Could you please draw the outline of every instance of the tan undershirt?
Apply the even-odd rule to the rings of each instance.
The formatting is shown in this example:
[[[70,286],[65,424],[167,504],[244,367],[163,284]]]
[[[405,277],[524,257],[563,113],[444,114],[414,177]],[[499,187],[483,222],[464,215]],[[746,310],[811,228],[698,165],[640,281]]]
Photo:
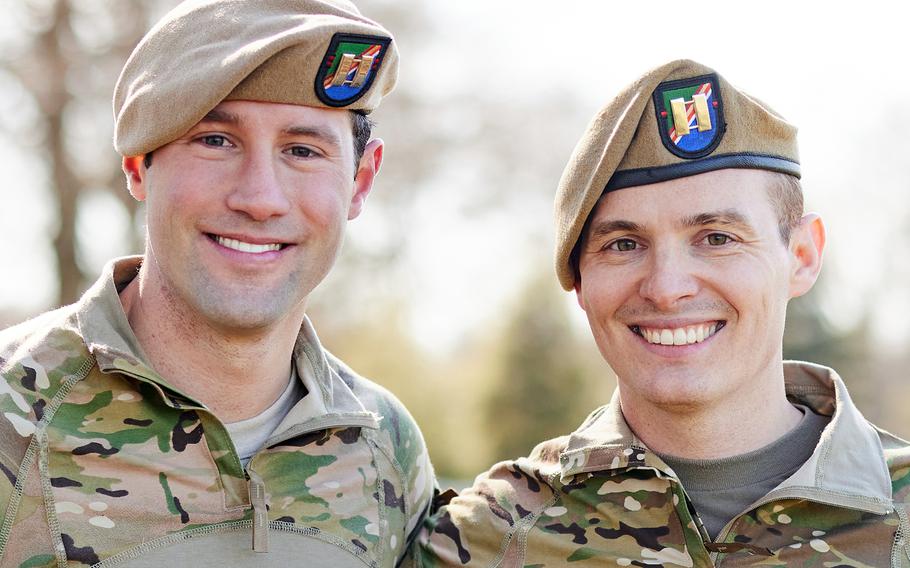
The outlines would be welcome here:
[[[296,372],[293,364],[291,375],[287,386],[277,400],[259,414],[250,418],[235,422],[225,424],[240,458],[241,463],[245,469],[251,459],[262,447],[288,413],[305,395],[306,391]]]

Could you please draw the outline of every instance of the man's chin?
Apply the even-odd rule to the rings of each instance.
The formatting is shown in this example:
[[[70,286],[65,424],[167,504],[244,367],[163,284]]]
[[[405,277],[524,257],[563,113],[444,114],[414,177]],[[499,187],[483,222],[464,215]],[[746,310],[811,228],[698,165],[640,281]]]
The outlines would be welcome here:
[[[630,379],[619,378],[620,386],[635,393],[636,397],[646,401],[651,405],[673,412],[677,410],[687,412],[710,405],[721,395],[714,373],[701,373],[687,369],[664,368],[654,372],[645,374],[637,373],[630,375]]]
[[[252,292],[248,290],[236,291],[232,293],[222,290],[219,294],[200,299],[196,305],[196,313],[208,322],[210,326],[228,331],[253,333],[264,330],[287,318],[292,310],[293,302],[283,294],[259,290]]]

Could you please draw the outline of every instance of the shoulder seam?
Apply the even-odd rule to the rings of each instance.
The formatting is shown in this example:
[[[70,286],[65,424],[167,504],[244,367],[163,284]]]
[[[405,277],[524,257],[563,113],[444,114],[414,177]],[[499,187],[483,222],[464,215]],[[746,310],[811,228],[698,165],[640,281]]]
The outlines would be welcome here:
[[[552,497],[540,506],[532,513],[520,519],[503,538],[498,555],[491,563],[491,568],[496,568],[500,567],[505,559],[506,554],[513,541],[517,538],[517,544],[520,564],[524,565],[526,561],[528,535],[530,531],[536,524],[537,520],[544,511],[555,504],[559,500],[559,495],[552,485],[557,474],[547,476],[548,485],[553,493]]]
[[[63,400],[67,397],[72,386],[85,378],[96,363],[94,357],[89,355],[79,369],[73,374],[66,377],[48,405],[42,418],[36,425],[36,430],[32,437],[25,455],[19,466],[14,487],[0,529],[0,561],[3,558],[15,518],[18,513],[25,482],[28,478],[28,473],[34,461],[36,452],[40,454],[41,450],[41,443],[39,438],[43,438],[44,432]],[[49,481],[43,478],[40,481],[42,489],[47,518],[49,525],[49,535],[54,543],[58,563],[66,564],[65,552],[60,534],[57,529],[56,514],[49,505],[48,498],[48,489]],[[39,477],[43,472],[39,471]]]
[[[377,451],[383,455],[391,464],[402,485],[402,502],[404,509],[404,519],[409,518],[409,509],[408,500],[405,494],[407,490],[406,481],[401,467],[397,460],[387,454],[375,439],[371,431],[368,435],[362,428],[362,435],[367,436],[368,445],[371,447],[372,451]],[[381,473],[382,471],[377,462],[376,466],[377,478],[377,486],[378,504],[377,511],[379,516],[380,526],[380,532],[384,524],[388,532],[392,533],[392,528],[391,523],[387,522],[384,511],[383,500],[384,487],[381,486],[384,479]],[[385,558],[386,553],[386,538],[380,539],[379,559]],[[404,536],[406,541],[407,535]]]
[[[538,508],[534,513],[521,521],[520,533],[518,535],[519,539],[518,543],[522,564],[526,563],[527,547],[527,542],[530,531],[536,526],[537,521],[542,513],[550,507],[554,506],[560,499],[559,491],[555,490],[554,484],[559,473],[548,476],[547,480],[553,494],[551,499]]]

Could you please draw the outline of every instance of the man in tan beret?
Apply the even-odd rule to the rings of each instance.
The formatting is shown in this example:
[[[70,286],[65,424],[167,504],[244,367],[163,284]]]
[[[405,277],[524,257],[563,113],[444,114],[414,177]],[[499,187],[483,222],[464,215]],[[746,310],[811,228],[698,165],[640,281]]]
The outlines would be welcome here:
[[[397,47],[390,33],[344,0],[189,0],[176,7],[150,30],[126,63],[114,92],[115,146],[122,156],[130,193],[147,204],[147,242],[144,256],[115,259],[79,302],[0,332],[0,566],[395,566],[427,509],[435,483],[421,434],[409,414],[389,392],[359,376],[322,348],[305,313],[309,294],[331,268],[340,249],[346,221],[359,216],[382,161],[383,141],[371,139],[368,114],[393,87],[397,73]]]
[[[820,217],[803,213],[795,128],[764,104],[737,89],[711,69],[691,61],[675,61],[649,71],[609,102],[592,121],[564,172],[555,202],[557,274],[564,289],[574,291],[604,359],[617,374],[618,387],[610,403],[594,411],[574,433],[539,444],[528,457],[499,463],[435,514],[421,535],[418,555],[425,566],[819,566],[910,566],[910,445],[864,421],[835,371],[814,364],[782,361],[782,341],[787,301],[810,290],[819,272],[826,235]]]

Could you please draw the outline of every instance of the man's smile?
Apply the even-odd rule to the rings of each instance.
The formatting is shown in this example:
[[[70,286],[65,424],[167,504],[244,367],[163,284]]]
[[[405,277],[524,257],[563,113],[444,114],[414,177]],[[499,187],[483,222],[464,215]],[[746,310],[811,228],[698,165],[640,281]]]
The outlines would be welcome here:
[[[643,338],[651,344],[670,345],[680,346],[701,343],[712,336],[725,326],[726,320],[714,320],[696,324],[674,327],[656,327],[640,325],[629,325],[630,330]]]
[[[289,244],[277,242],[254,243],[239,239],[226,237],[209,233],[206,235],[216,243],[226,248],[240,252],[256,254],[279,251],[289,246]]]

